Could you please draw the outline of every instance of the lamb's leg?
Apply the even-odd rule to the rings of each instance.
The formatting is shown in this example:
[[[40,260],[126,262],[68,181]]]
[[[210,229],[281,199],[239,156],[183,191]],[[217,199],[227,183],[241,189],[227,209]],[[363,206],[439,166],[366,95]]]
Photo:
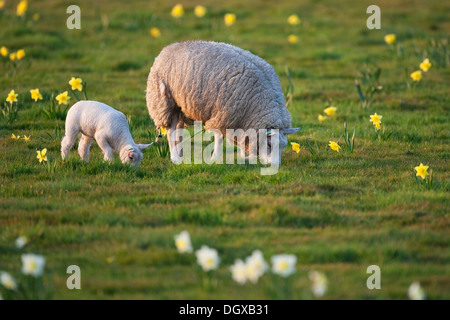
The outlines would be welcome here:
[[[96,133],[95,138],[95,139],[97,142],[97,143],[103,152],[105,161],[113,161],[114,159],[113,149],[112,148],[105,137],[103,137],[101,133]]]
[[[175,135],[175,132],[177,127],[178,119],[178,115],[174,114],[171,120],[171,124],[169,128],[167,128],[167,135],[171,157],[171,161],[176,164],[180,164],[182,160],[178,154],[177,149],[176,143],[176,139],[172,140],[173,139],[172,135]]]
[[[211,161],[214,162],[218,162],[218,160],[223,160],[223,153],[221,149],[223,148],[223,136],[221,132],[217,130],[215,131],[214,132],[214,150],[212,158],[211,156]],[[222,159],[219,158],[222,157]]]
[[[178,152],[178,155],[181,157],[183,157],[183,137],[182,135],[178,135],[176,141],[177,148]],[[183,121],[180,116],[179,122],[178,120],[177,127],[175,128],[182,130],[184,127],[184,121]]]
[[[83,161],[88,162],[89,160],[89,152],[92,141],[92,138],[82,134],[79,144],[78,148],[78,152]]]
[[[79,132],[79,130],[74,128],[67,128],[66,126],[66,130],[65,135],[61,142],[61,155],[63,160],[67,158],[70,151],[74,145],[76,141],[77,136]]]

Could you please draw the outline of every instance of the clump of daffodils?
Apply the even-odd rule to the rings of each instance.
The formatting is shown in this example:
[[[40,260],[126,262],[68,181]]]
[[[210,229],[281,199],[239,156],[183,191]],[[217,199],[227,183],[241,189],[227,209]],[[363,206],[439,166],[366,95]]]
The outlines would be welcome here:
[[[200,249],[195,252],[197,259],[198,264],[202,267],[203,270],[207,272],[213,270],[217,269],[220,263],[220,259],[218,255],[217,250],[207,247],[209,246],[203,245]]]
[[[267,271],[269,267],[263,256],[262,252],[259,250],[255,250],[252,254],[245,259],[245,262],[240,259],[237,259],[230,269],[231,271],[233,280],[240,284],[244,284],[247,282],[257,283],[260,277]]]
[[[175,241],[175,244],[179,253],[189,253],[193,252],[193,249],[189,233],[186,231],[182,231],[182,232],[174,237]]]

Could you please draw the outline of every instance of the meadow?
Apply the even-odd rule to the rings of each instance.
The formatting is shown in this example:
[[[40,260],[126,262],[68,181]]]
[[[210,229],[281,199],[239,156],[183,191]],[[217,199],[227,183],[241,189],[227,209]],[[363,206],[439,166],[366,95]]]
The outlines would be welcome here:
[[[409,284],[418,281],[429,299],[450,299],[449,200],[449,63],[450,3],[443,1],[376,1],[381,10],[381,30],[369,30],[366,26],[368,1],[353,0],[342,2],[329,0],[279,1],[181,1],[185,14],[177,19],[170,15],[175,1],[76,0],[81,10],[81,30],[67,30],[67,2],[54,0],[29,0],[27,12],[20,18],[15,14],[18,1],[8,0],[0,11],[0,44],[11,52],[24,49],[26,56],[14,62],[0,55],[0,101],[3,111],[9,104],[5,100],[12,89],[18,94],[18,114],[9,122],[0,115],[0,268],[21,280],[21,253],[41,253],[46,259],[44,282],[52,299],[273,299],[286,297],[275,292],[281,278],[269,272],[257,282],[241,285],[232,280],[230,266],[259,248],[268,262],[274,254],[286,253],[297,255],[297,272],[289,277],[291,299],[313,299],[308,274],[312,269],[325,273],[329,287],[323,299],[407,299]],[[68,84],[71,77],[82,77],[89,99],[103,102],[127,114],[136,143],[149,143],[155,137],[155,127],[147,112],[145,99],[146,79],[154,59],[165,45],[178,41],[200,39],[231,43],[263,58],[273,66],[285,91],[293,94],[288,109],[299,132],[287,138],[301,147],[298,153],[288,147],[283,151],[281,168],[275,176],[260,176],[260,165],[173,165],[168,157],[161,156],[156,145],[147,149],[138,170],[121,164],[119,160],[107,164],[94,141],[89,164],[81,162],[75,147],[67,161],[60,158],[60,142],[64,132],[64,113],[51,112],[52,102],[58,94],[69,90],[69,107],[77,101]],[[189,232],[195,251],[205,244],[217,250],[222,262],[214,272],[214,286],[204,286],[205,276],[192,253],[178,253],[173,237],[184,230]],[[67,266],[80,266],[82,290],[67,290]],[[381,270],[381,290],[368,290],[366,268],[377,264]],[[410,76],[427,57],[432,65],[419,81],[413,81]],[[427,184],[413,169],[421,163],[429,167],[433,183]],[[355,139],[353,152],[344,146],[344,122]],[[363,96],[373,92],[373,102],[364,106],[354,81],[358,80]],[[378,136],[369,117],[374,114],[382,115],[382,125]],[[208,10],[203,18],[194,16],[194,6],[201,4]],[[224,23],[224,14],[235,13],[236,21],[228,27]],[[26,236],[29,242],[20,250],[14,243],[19,236]],[[39,88],[43,100],[31,100],[30,89]],[[46,148],[48,161],[39,163],[36,152]],[[293,26],[286,21],[290,15],[297,14],[302,22]],[[339,142],[340,152],[332,151],[328,141]],[[387,45],[384,36],[395,33],[396,41]],[[334,105],[335,115],[326,116],[323,109]],[[159,28],[160,36],[150,35],[150,28]],[[288,41],[289,35],[297,35],[297,41]],[[22,136],[32,136],[27,143]]]

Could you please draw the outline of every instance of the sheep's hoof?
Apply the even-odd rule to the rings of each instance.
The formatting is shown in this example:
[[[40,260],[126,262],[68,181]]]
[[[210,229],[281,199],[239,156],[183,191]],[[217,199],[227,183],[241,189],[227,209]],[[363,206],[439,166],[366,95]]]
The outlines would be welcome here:
[[[178,156],[171,156],[171,159],[172,163],[176,164],[178,164],[176,165],[181,164],[182,160],[183,159]]]

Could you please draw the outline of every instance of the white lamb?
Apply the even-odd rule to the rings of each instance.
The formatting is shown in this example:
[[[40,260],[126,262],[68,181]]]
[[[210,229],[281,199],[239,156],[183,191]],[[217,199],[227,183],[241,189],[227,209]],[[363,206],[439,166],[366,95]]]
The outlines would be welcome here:
[[[89,151],[93,137],[103,152],[105,161],[113,161],[114,157],[113,150],[117,152],[120,156],[122,163],[128,163],[134,166],[138,166],[143,157],[142,150],[150,146],[152,144],[135,144],[130,132],[128,122],[124,114],[103,103],[92,101],[80,101],[73,105],[68,112],[65,125],[65,135],[61,143],[61,154],[63,159],[66,159],[76,140],[79,133],[82,133],[78,148],[78,152],[81,158],[87,162],[89,159]]]
[[[146,101],[149,113],[157,127],[167,127],[172,162],[179,163],[181,153],[180,140],[172,141],[172,134],[175,130],[195,121],[202,121],[206,129],[216,129],[214,159],[221,144],[222,134],[226,134],[227,129],[260,130],[267,130],[266,149],[270,151],[272,142],[279,144],[279,155],[269,159],[265,157],[265,162],[280,163],[281,152],[288,144],[286,135],[297,132],[300,128],[291,128],[292,123],[290,115],[286,107],[280,82],[273,68],[264,60],[243,49],[223,43],[196,41],[174,43],[164,48],[155,60],[148,77]],[[235,141],[243,151],[259,149],[259,145],[254,148],[249,148],[245,136]],[[255,156],[254,152],[250,151],[250,156]]]

